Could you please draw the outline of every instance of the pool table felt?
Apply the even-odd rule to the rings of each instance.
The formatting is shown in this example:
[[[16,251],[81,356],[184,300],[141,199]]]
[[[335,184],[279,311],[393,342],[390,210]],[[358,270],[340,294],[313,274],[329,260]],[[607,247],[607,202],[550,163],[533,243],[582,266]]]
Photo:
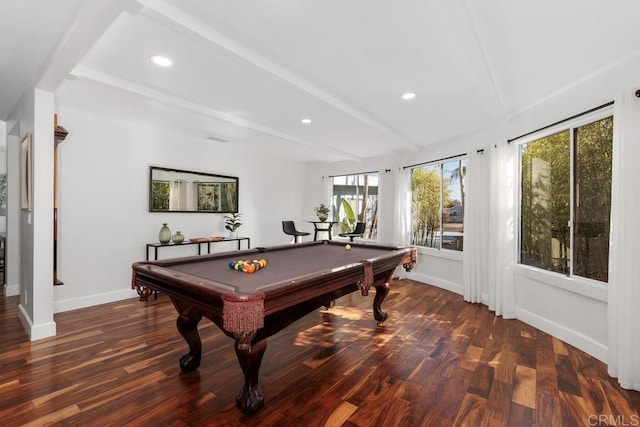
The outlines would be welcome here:
[[[350,250],[346,249],[344,244],[322,244],[309,246],[301,245],[287,249],[262,252],[233,253],[213,259],[207,257],[184,263],[177,263],[167,262],[165,266],[179,272],[224,284],[234,288],[235,292],[248,294],[264,290],[282,282],[288,283],[298,277],[344,267],[350,264],[358,263],[364,260],[376,258],[391,253],[389,249],[370,247],[352,246]],[[267,266],[253,273],[247,273],[231,269],[228,264],[232,261],[246,259],[267,259]],[[156,263],[162,266],[163,262]]]

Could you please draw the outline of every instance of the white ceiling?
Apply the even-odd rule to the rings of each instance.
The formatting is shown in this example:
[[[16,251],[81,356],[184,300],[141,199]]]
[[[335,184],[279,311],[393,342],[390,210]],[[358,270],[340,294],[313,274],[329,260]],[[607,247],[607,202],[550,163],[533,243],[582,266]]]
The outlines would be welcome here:
[[[640,2],[633,0],[482,0],[373,0],[92,0],[96,3],[118,3],[119,10],[90,45],[71,65],[56,91],[58,105],[163,128],[181,135],[222,138],[242,149],[279,152],[303,161],[357,160],[403,150],[412,150],[494,124],[624,57],[640,52]],[[0,91],[0,119],[7,117],[27,81],[42,74],[41,66],[65,27],[74,29],[73,18],[89,19],[93,3],[80,0],[3,0],[0,27]],[[170,68],[160,68],[149,61],[149,55],[160,53],[174,60]],[[401,94],[408,91],[418,94],[413,101],[402,101]],[[299,121],[306,116],[313,121],[306,126]]]

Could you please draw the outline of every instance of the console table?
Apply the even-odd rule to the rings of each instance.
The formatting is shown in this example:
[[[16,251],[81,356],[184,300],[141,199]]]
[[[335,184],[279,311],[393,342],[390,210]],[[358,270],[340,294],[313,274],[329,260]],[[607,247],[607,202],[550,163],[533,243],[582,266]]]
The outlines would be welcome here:
[[[246,240],[247,244],[247,249],[250,249],[250,238],[246,237],[238,237],[232,238],[230,237],[219,240],[215,240],[199,242],[194,242],[185,240],[183,243],[179,243],[177,244],[172,242],[164,244],[160,243],[146,243],[146,252],[145,256],[147,261],[149,260],[149,249],[153,247],[153,260],[158,260],[158,248],[165,248],[183,246],[193,245],[197,245],[198,251],[198,255],[202,255],[202,245],[206,245],[207,250],[207,254],[211,254],[211,244],[214,243],[237,241],[237,246],[239,251],[241,248],[241,242]]]

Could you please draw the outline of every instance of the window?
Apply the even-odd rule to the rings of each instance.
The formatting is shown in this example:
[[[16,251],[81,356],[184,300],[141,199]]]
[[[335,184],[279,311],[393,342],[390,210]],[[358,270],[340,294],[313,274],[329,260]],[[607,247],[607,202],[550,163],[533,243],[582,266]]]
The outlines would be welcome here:
[[[375,240],[377,236],[378,194],[378,172],[369,172],[371,173],[338,176],[332,177],[333,191],[332,202],[333,218],[339,222],[340,232],[349,232],[353,230],[357,222],[366,222],[366,227],[363,238]]]
[[[529,142],[520,146],[521,175],[520,228],[520,263],[572,276],[579,276],[604,282],[608,281],[609,229],[611,199],[613,117],[609,116],[589,123],[571,126],[567,129]]]
[[[412,244],[439,249],[463,251],[463,242],[466,159],[461,157],[441,163],[433,163],[414,168],[412,174]]]

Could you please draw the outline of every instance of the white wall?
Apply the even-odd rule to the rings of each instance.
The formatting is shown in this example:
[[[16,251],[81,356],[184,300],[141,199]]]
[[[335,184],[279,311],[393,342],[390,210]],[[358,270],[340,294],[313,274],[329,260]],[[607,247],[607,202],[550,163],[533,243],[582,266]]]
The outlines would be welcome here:
[[[33,313],[33,260],[33,233],[31,213],[20,210],[20,148],[19,143],[28,132],[33,133],[34,126],[33,122],[34,118],[35,101],[32,92],[27,91],[21,98],[7,120],[8,143],[7,150],[8,159],[12,159],[8,164],[8,185],[9,197],[7,223],[8,221],[8,231],[7,242],[9,263],[7,272],[11,273],[11,267],[16,266],[14,281],[8,275],[7,284],[8,295],[20,295],[20,319],[29,334],[32,325]]]
[[[20,294],[20,223],[19,190],[18,182],[19,174],[18,147],[19,141],[19,137],[15,128],[9,128],[7,123],[7,215],[6,219],[7,231],[5,254],[5,270],[4,274],[5,286],[5,296],[15,296]]]
[[[10,115],[6,125],[9,190],[7,242],[9,260],[6,289],[8,295],[20,294],[19,314],[21,322],[32,340],[55,335],[56,328],[53,320],[52,299],[52,217],[52,187],[53,117],[54,97],[52,93],[37,89],[26,90]],[[20,155],[19,142],[30,132],[32,144],[31,154],[33,202],[30,210],[21,210],[19,192]]]
[[[375,171],[379,172],[380,180],[389,183],[379,195],[379,234],[378,243],[401,244],[403,242],[395,241],[391,224],[396,220],[394,206],[397,191],[395,178],[403,167],[467,153],[480,149],[487,149],[496,143],[498,136],[504,131],[502,126],[479,130],[472,134],[465,135],[435,144],[426,149],[398,153],[389,156],[369,159],[357,162],[349,161],[327,164],[314,164],[309,167],[307,194],[312,195],[322,194],[323,186],[328,176],[332,176]],[[462,294],[462,252],[419,248],[419,262],[409,276],[416,280],[444,288]],[[308,200],[306,210],[312,215],[314,206],[321,202],[316,195],[313,200]]]
[[[0,174],[7,174],[7,162],[6,143],[7,139],[6,128],[6,122],[1,120],[0,121]],[[0,215],[0,232],[5,233],[6,231],[6,215]]]
[[[515,271],[518,318],[523,320],[588,352],[601,360],[606,361],[608,344],[607,327],[607,285],[578,278],[568,279],[523,266],[518,266]],[[509,119],[509,137],[511,138],[614,100],[617,91],[629,92],[630,97],[640,86],[640,77],[637,72],[640,67],[640,54],[613,64],[596,74],[584,79],[525,111]],[[630,158],[624,160],[636,161]],[[637,164],[630,167],[637,168]]]
[[[221,144],[201,139],[191,139],[167,132],[112,120],[62,107],[58,112],[59,124],[70,132],[59,148],[58,278],[65,284],[54,288],[54,311],[58,312],[137,296],[130,288],[132,263],[145,259],[145,243],[157,242],[161,225],[166,222],[173,233],[179,230],[188,238],[229,234],[223,227],[223,214],[182,213],[148,213],[149,165],[239,176],[239,210],[242,214],[243,224],[238,231],[239,235],[250,237],[252,247],[289,243],[289,238],[282,231],[281,220],[288,219],[301,220],[305,214],[304,166],[278,156],[260,155],[241,155],[233,143]],[[195,245],[182,248],[160,249],[159,256],[163,258],[197,253]],[[212,244],[212,252],[235,249],[236,243]]]
[[[36,88],[33,92],[34,100],[34,127],[32,145],[32,165],[33,191],[31,213],[31,218],[27,220],[33,232],[31,254],[33,261],[33,291],[30,299],[24,298],[32,304],[33,312],[30,336],[32,340],[52,336],[56,334],[56,328],[53,318],[53,307],[51,303],[53,296],[53,191],[54,113],[54,94]]]
[[[506,123],[434,145],[416,152],[402,153],[373,161],[355,162],[344,162],[327,165],[313,165],[309,179],[308,194],[314,194],[320,187],[316,179],[320,175],[338,175],[391,168],[395,171],[399,167],[438,159],[482,148],[490,148],[497,142],[529,132],[571,116],[612,101],[616,92],[622,90],[628,91],[630,97],[635,90],[640,88],[640,54],[614,64],[564,89],[510,118]],[[518,265],[514,269],[516,300],[516,317],[571,344],[606,362],[608,342],[607,331],[607,285],[578,278],[569,278],[541,270]],[[419,263],[409,277],[462,294],[462,255],[451,251],[437,251],[420,247]],[[391,211],[385,207],[384,218],[380,218],[380,223],[396,220]],[[394,197],[388,194],[381,194],[386,203],[393,203]],[[487,289],[482,289],[481,295],[487,296]]]

